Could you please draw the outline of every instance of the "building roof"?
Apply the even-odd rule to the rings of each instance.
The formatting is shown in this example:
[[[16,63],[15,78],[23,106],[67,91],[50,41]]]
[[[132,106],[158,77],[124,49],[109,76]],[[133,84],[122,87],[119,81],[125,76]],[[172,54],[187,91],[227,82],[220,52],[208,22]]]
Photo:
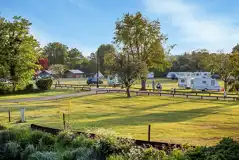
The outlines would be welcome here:
[[[70,72],[74,74],[82,74],[85,73],[79,70],[67,70]]]

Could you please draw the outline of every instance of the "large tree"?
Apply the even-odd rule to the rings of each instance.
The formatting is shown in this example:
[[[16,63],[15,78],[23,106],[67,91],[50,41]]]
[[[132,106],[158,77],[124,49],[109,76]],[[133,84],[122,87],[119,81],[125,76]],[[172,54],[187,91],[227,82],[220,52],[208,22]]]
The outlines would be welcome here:
[[[84,56],[83,57],[82,52],[81,52],[76,48],[74,48],[68,51],[68,60],[67,64],[68,62],[68,67],[72,69],[75,69],[80,68],[81,63],[82,64]]]
[[[210,54],[205,62],[207,65],[208,70],[210,70],[212,74],[213,73],[219,74],[221,78],[224,83],[224,89],[227,90],[228,82],[229,82],[231,77],[233,74],[233,65],[230,61],[230,54],[226,54],[221,52],[217,53],[214,53]]]
[[[107,53],[115,53],[116,51],[115,47],[111,44],[102,44],[102,46],[101,44],[97,50],[96,54],[98,59],[99,67],[99,69],[102,74],[105,74],[104,58]]]
[[[40,51],[39,44],[35,38],[30,34],[29,29],[31,23],[27,20],[23,18],[15,16],[13,17],[13,21],[9,21],[3,18],[0,18],[0,64],[1,76],[8,77],[12,80],[13,84],[13,92],[18,88],[22,88],[27,84],[34,74],[35,69],[36,69],[40,66],[36,65],[40,56]]]
[[[127,97],[130,97],[130,88],[133,83],[138,79],[147,74],[147,67],[146,63],[141,61],[141,60],[133,58],[132,56],[128,54],[124,54],[120,53],[121,54],[112,53],[109,55],[110,54],[106,55],[112,58],[112,61],[109,62],[108,65],[111,66],[109,71],[111,75],[117,75],[119,78],[119,80],[126,88]]]
[[[65,45],[58,42],[55,42],[47,44],[44,48],[44,53],[47,57],[49,62],[49,65],[56,64],[61,64],[66,65],[68,60],[68,47]]]
[[[60,64],[53,64],[55,65],[51,65],[49,68],[49,70],[51,70],[55,76],[58,76],[55,78],[62,78],[64,74],[64,73],[67,69],[68,68],[64,65]]]
[[[167,55],[168,55],[173,46],[171,46],[168,48],[164,48],[163,45],[166,42],[167,38],[165,35],[160,32],[160,22],[157,20],[151,21],[143,16],[139,11],[135,14],[124,14],[123,18],[117,21],[115,31],[114,42],[119,48],[123,52],[131,55],[133,59],[137,59],[142,61],[146,63],[148,69],[152,68],[156,68],[162,71],[169,66],[167,59]],[[146,77],[141,77],[142,81],[142,89],[145,89],[145,85]]]

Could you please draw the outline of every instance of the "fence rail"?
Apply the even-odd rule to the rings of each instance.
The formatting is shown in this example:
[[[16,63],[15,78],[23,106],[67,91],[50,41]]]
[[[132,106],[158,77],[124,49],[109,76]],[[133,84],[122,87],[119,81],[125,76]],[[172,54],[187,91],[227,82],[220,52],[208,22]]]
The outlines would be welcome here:
[[[180,144],[172,144],[164,142],[147,141],[141,140],[132,139],[135,143],[135,144],[140,146],[144,146],[148,147],[149,146],[153,146],[155,148],[162,150],[162,149],[165,150],[169,150],[173,148],[182,148],[182,145]],[[34,130],[38,130],[49,133],[56,135],[63,130],[53,128],[45,127],[33,124],[31,124],[31,129]],[[89,138],[94,138],[98,135],[92,133],[78,132],[76,132],[77,134],[82,135],[82,134],[91,137]],[[124,139],[119,137],[118,137],[120,139]],[[194,147],[193,145],[192,147]]]
[[[180,93],[170,92],[166,93],[162,92],[156,92],[142,91],[138,91],[132,90],[129,92],[134,93],[138,96],[141,95],[146,95],[150,96],[150,95],[167,96],[177,97],[192,98],[208,99],[211,100],[223,100],[238,101],[239,99],[239,97],[226,96],[222,96],[206,95],[200,95],[196,94],[196,95],[188,93]],[[115,92],[117,93],[121,92],[126,93],[126,91],[121,89],[113,89],[115,90],[109,89],[110,90],[105,89],[103,90],[98,90],[97,89],[96,94],[100,94],[115,93]]]

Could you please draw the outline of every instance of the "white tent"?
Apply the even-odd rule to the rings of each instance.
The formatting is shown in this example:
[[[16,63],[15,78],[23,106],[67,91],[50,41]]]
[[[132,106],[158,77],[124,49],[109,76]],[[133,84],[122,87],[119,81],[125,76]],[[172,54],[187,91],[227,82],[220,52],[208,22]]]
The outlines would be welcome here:
[[[103,74],[99,71],[98,74],[99,78],[104,78]],[[97,72],[94,76],[94,78],[97,78]]]

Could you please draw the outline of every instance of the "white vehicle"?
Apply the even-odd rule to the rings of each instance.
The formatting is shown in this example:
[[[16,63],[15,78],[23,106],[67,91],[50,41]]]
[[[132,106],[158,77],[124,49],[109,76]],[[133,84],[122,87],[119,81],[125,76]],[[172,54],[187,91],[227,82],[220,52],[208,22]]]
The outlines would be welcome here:
[[[109,85],[117,85],[121,84],[119,81],[117,76],[109,76],[107,80]]]
[[[220,91],[220,87],[217,81],[215,80],[217,79],[207,78],[191,78],[190,83],[187,83],[187,88],[191,88],[193,90],[209,91],[208,90]]]
[[[205,78],[211,78],[211,73],[209,72],[169,72],[166,77],[170,79],[177,79],[190,77]]]
[[[154,72],[149,72],[147,78],[149,79],[153,79],[154,77]]]

